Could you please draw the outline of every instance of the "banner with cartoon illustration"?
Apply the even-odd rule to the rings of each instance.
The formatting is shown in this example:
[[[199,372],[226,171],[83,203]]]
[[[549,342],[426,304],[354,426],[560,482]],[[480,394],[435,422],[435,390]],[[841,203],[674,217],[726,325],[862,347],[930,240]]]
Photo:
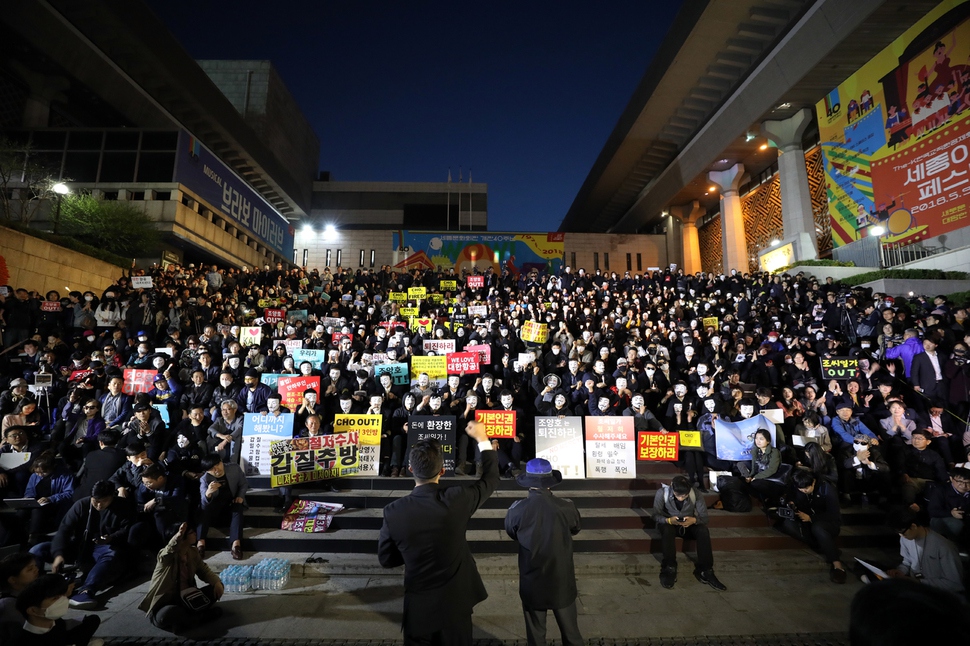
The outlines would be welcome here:
[[[834,247],[838,247],[871,236],[882,236],[886,242],[917,242],[970,224],[970,41],[970,1],[945,0],[819,102],[817,110]]]
[[[452,268],[460,274],[463,270],[485,272],[489,266],[498,274],[504,269],[514,274],[527,273],[533,268],[539,271],[556,272],[562,267],[564,253],[564,233],[425,232],[402,230],[393,233],[394,267],[397,271],[405,270],[439,268],[446,270]]]

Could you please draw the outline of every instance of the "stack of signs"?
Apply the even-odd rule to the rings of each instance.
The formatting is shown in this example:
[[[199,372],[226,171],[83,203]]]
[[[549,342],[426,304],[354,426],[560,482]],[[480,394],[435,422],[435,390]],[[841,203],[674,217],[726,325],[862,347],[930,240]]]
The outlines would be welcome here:
[[[588,478],[612,478],[633,479],[636,475],[636,443],[633,417],[620,417],[598,416],[585,418],[585,432],[587,451],[586,455],[587,465],[586,472]]]
[[[359,435],[352,431],[343,433],[275,441],[271,442],[269,450],[271,486],[278,487],[330,479],[357,473],[359,462]]]
[[[265,475],[269,474],[270,450],[271,444],[275,441],[289,439],[293,436],[294,417],[293,413],[276,415],[262,415],[258,413],[247,413],[244,417],[241,459],[241,465],[247,476]]]
[[[408,418],[408,431],[407,435],[408,453],[416,442],[428,439],[435,439],[441,444],[446,475],[453,475],[455,464],[456,429],[457,425],[455,416],[425,416],[413,415]]]
[[[582,417],[535,417],[536,457],[548,460],[554,469],[560,470],[564,479],[584,479],[585,473]]]
[[[240,327],[239,342],[244,349],[250,345],[260,345],[262,337],[262,332],[260,327]]]
[[[478,289],[483,288],[485,283],[484,276],[478,275],[471,275],[466,280],[466,284],[468,288],[474,289]]]
[[[765,429],[770,433],[772,446],[776,446],[776,425],[762,415],[758,415],[738,422],[727,422],[719,418],[714,421],[714,429],[717,459],[736,461],[751,461],[754,434],[759,429]]]
[[[326,532],[330,525],[335,514],[344,509],[344,505],[337,503],[327,503],[300,499],[294,501],[282,519],[281,529],[301,533],[319,533]]]
[[[476,421],[483,423],[485,425],[487,434],[490,439],[513,439],[516,434],[516,411],[498,411],[476,410]]]
[[[284,320],[285,314],[283,309],[276,309],[268,308],[264,310],[263,317],[266,322],[274,325],[279,322]]]
[[[480,371],[480,358],[478,353],[474,352],[461,352],[459,353],[449,353],[447,356],[447,371],[449,375],[458,374],[478,374]]]
[[[155,375],[157,374],[157,370],[125,369],[123,375],[124,379],[123,386],[123,393],[130,395],[138,393],[146,393],[152,390]]]
[[[383,415],[354,415],[336,414],[334,421],[334,433],[340,433],[353,432],[358,434],[360,447],[360,459],[358,469],[355,475],[366,476],[378,476]]]
[[[439,388],[443,388],[447,381],[447,356],[413,356],[411,360],[411,382],[412,386],[417,385],[419,374],[426,373],[432,382]]]
[[[638,432],[637,437],[637,460],[644,461],[676,461],[679,456],[679,434],[675,433],[647,432]]]
[[[408,364],[404,363],[383,363],[374,366],[374,370],[375,378],[379,379],[380,375],[386,374],[390,374],[394,385],[406,385],[410,383]]]
[[[534,321],[525,321],[522,326],[521,335],[522,341],[540,344],[545,343],[548,337],[548,327],[546,323],[541,323]]]
[[[436,355],[443,355],[455,352],[456,342],[454,339],[427,339],[423,341],[423,352],[427,355],[432,353]]]
[[[305,391],[312,388],[319,394],[321,387],[321,379],[317,376],[310,377],[306,376],[282,376],[277,381],[276,387],[278,392],[282,399],[282,405],[292,410],[296,410],[301,405]]]

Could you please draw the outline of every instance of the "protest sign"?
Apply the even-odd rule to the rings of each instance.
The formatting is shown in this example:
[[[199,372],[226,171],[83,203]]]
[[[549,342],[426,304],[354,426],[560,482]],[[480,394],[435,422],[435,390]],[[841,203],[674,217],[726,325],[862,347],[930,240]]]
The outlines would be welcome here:
[[[704,317],[702,322],[704,327],[706,328],[710,327],[716,329],[718,328],[719,322],[718,317]]]
[[[467,287],[474,289],[484,288],[484,276],[478,275],[473,275],[466,278],[466,283]]]
[[[426,299],[427,295],[427,287],[409,287],[407,291],[408,299],[411,300],[421,300]]]
[[[758,415],[738,422],[727,422],[719,418],[714,421],[714,431],[716,446],[716,454],[718,459],[735,461],[747,461],[751,459],[754,435],[759,428],[767,430],[770,434],[772,446],[776,446],[776,425],[762,415]]]
[[[370,355],[370,362],[375,365],[385,363],[389,361],[387,353],[379,353],[375,352]]]
[[[858,359],[841,356],[837,357],[821,357],[822,379],[850,379],[859,376],[859,366]]]
[[[327,354],[325,350],[301,348],[293,351],[292,354],[294,361],[294,365],[298,370],[300,365],[305,361],[310,363],[316,369],[321,369],[327,358]]]
[[[339,344],[341,341],[346,340],[351,343],[353,342],[354,336],[352,333],[334,332],[332,335],[332,343],[335,345]]]
[[[632,479],[636,477],[636,441],[633,417],[598,416],[585,418],[586,458],[586,478],[611,478]]]
[[[155,354],[164,354],[172,358],[174,355],[173,349],[169,347],[159,347],[154,349]]]
[[[686,450],[703,451],[702,436],[701,431],[687,430],[678,431],[679,441],[679,446],[681,451]]]
[[[491,364],[491,346],[487,344],[481,345],[466,345],[464,349],[465,352],[476,352],[479,356],[479,360],[480,364]]]
[[[403,292],[390,292],[388,300],[392,302],[405,302],[407,299],[407,293]]]
[[[442,355],[455,352],[456,341],[453,339],[427,339],[423,341],[423,350],[426,354],[432,352],[438,355]]]
[[[296,410],[302,402],[303,394],[306,390],[311,388],[320,393],[320,377],[316,376],[281,376],[277,382],[277,391],[282,398],[282,405],[288,408],[292,411]]]
[[[123,386],[123,393],[131,395],[138,393],[146,393],[152,390],[154,378],[157,373],[157,370],[125,369],[123,375],[124,379]]]
[[[477,374],[481,371],[479,365],[480,361],[478,353],[472,352],[462,352],[460,353],[449,353],[447,356],[447,370],[448,374]]]
[[[245,413],[243,421],[243,435],[242,440],[241,465],[247,476],[260,475],[267,475],[269,471],[269,458],[270,446],[273,441],[292,438],[294,422],[294,417],[293,413],[277,415],[262,415],[258,413]]]
[[[299,499],[290,506],[283,518],[281,525],[282,530],[300,533],[319,533],[326,532],[330,525],[335,514],[344,509],[344,505],[337,503],[328,503]]]
[[[260,377],[260,382],[268,386],[275,391],[277,388],[277,384],[282,375],[277,373],[262,373]]]
[[[637,460],[644,461],[676,461],[679,456],[679,434],[671,433],[649,432],[638,432],[637,437]]]
[[[432,293],[428,295],[428,299],[431,303],[435,303],[439,304],[443,302],[443,295],[439,293]]]
[[[281,309],[268,308],[264,310],[263,316],[264,320],[268,323],[275,324],[280,321],[284,321],[285,315],[284,311],[285,310]]]
[[[486,428],[487,434],[490,439],[511,439],[515,437],[516,433],[516,411],[497,411],[475,410],[476,421],[483,423]]]
[[[153,280],[151,276],[133,276],[131,279],[132,288],[137,289],[148,289],[153,287]]]
[[[412,317],[410,320],[409,327],[413,330],[423,329],[430,332],[432,328],[433,320],[430,318],[416,318]]]
[[[454,451],[456,444],[456,429],[457,425],[455,416],[427,416],[411,415],[408,419],[408,430],[407,435],[408,453],[416,442],[429,439],[436,439],[441,445],[446,475],[453,475],[456,457]]]
[[[404,363],[383,363],[374,366],[374,370],[375,378],[379,379],[380,375],[386,374],[390,374],[394,385],[405,385],[410,383],[408,364]]]
[[[167,404],[155,403],[151,405],[158,412],[161,419],[168,428],[171,424],[171,418],[169,410]]]
[[[451,290],[453,291],[457,289],[457,280],[440,280],[440,289],[445,290]]]
[[[371,414],[350,415],[336,414],[334,420],[334,433],[355,432],[359,435],[360,455],[360,462],[356,475],[365,476],[375,476],[379,475],[380,450],[383,416]]]
[[[411,381],[414,386],[417,382],[418,376],[422,373],[427,373],[430,379],[439,387],[443,387],[447,380],[447,356],[413,356],[411,359]]]
[[[54,313],[62,311],[62,305],[60,301],[42,301],[40,304],[40,310],[43,312],[52,312]]]
[[[406,317],[416,317],[420,315],[420,307],[400,307],[399,310],[400,315]]]
[[[308,319],[308,310],[303,309],[301,310],[291,310],[286,313],[286,321],[291,324],[298,321],[306,323]]]
[[[320,320],[320,324],[326,328],[331,327],[337,329],[341,328],[346,320],[341,317],[325,317]]]
[[[548,337],[548,327],[546,323],[541,323],[534,321],[525,321],[522,326],[521,337],[523,341],[537,343],[545,343]]]
[[[348,432],[304,438],[297,438],[271,442],[269,450],[271,486],[277,487],[330,479],[355,474],[359,464],[359,437],[357,432]]]
[[[472,305],[468,307],[468,312],[469,316],[479,316],[484,317],[488,315],[488,310],[487,306],[483,305]]]
[[[244,348],[250,345],[259,345],[262,338],[262,332],[260,327],[240,327],[239,340],[240,345]]]
[[[300,339],[287,339],[280,341],[286,348],[286,353],[292,356],[296,351],[303,349],[303,341]],[[276,345],[274,342],[274,346]]]
[[[565,479],[584,479],[585,473],[582,417],[535,417],[535,428],[536,457],[548,460],[554,469],[559,470]]]
[[[517,360],[519,364],[523,369],[528,366],[535,362],[535,352],[527,352],[525,353],[518,353]]]

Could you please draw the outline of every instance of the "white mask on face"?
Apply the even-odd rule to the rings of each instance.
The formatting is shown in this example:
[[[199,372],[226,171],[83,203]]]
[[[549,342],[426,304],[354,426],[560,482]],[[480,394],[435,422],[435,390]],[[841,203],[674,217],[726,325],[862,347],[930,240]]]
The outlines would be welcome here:
[[[705,408],[710,412],[713,412],[715,408],[715,402],[712,400],[705,400],[704,403]]]
[[[267,399],[267,407],[269,411],[277,411],[280,407],[280,402],[275,399]]]
[[[686,394],[687,390],[686,386],[680,385],[676,386],[675,386],[674,390],[675,394],[679,397],[683,397]]]
[[[370,401],[370,405],[372,409],[379,409],[382,404],[382,397],[371,397]]]
[[[501,396],[500,400],[503,407],[508,408],[512,406],[513,401],[513,397],[509,395]]]
[[[94,341],[96,337],[93,335],[89,335],[84,338],[89,342],[89,343]]]
[[[570,372],[575,373],[578,369],[578,365],[579,367],[578,361],[573,360],[568,362],[568,367],[570,371]]]
[[[707,396],[708,392],[708,388],[705,386],[699,386],[696,390],[697,395],[701,398],[703,398]]]
[[[386,389],[391,387],[392,383],[392,379],[388,374],[383,374],[380,378],[380,382],[382,386]]]
[[[459,384],[459,377],[454,376],[450,376],[448,379],[448,383],[451,388],[457,388]]]
[[[686,347],[684,350],[684,354],[687,359],[690,359],[694,354],[694,349],[690,347]]]
[[[478,403],[478,400],[476,396],[467,396],[465,402],[466,400],[466,404],[472,408],[476,407]]]
[[[310,393],[305,395],[306,402],[311,405],[316,403],[317,399],[317,395],[314,393]]]
[[[65,596],[61,596],[44,611],[44,616],[48,619],[54,620],[63,618],[67,613],[69,609],[69,599]]]
[[[711,343],[714,347],[719,346],[721,340],[717,337],[712,337],[711,339]]]
[[[332,370],[330,371],[329,372],[329,376],[332,382],[334,382],[338,381],[340,376],[340,372],[336,370]]]
[[[609,400],[606,398],[601,398],[598,403],[598,407],[600,411],[605,412],[609,407]]]
[[[340,400],[340,405],[341,411],[345,414],[349,414],[352,406],[352,400]]]
[[[179,448],[187,448],[190,444],[189,439],[183,435],[179,435],[177,442]]]
[[[678,412],[676,413],[682,412],[683,408],[683,404],[678,403],[673,406],[674,412]]]
[[[429,405],[432,411],[438,411],[441,407],[442,400],[438,397],[432,397],[429,401]]]
[[[160,370],[165,364],[165,360],[160,358],[157,358],[153,360],[153,364],[155,368]]]
[[[429,377],[425,375],[420,375],[418,381],[418,385],[422,388],[427,388],[430,382]]]
[[[563,408],[566,402],[566,398],[562,395],[557,395],[554,400],[555,406],[558,408]]]
[[[754,407],[749,405],[745,405],[740,407],[740,413],[742,417],[746,419],[752,416],[754,411]]]
[[[228,360],[229,367],[235,369],[239,367],[240,361],[238,358],[232,358]]]
[[[707,365],[703,364],[697,366],[696,370],[698,375],[706,375],[708,370]]]
[[[641,409],[644,405],[644,397],[637,395],[632,398],[631,402],[633,409]]]
[[[483,389],[487,391],[490,390],[493,384],[493,380],[490,378],[486,379],[483,379],[482,383]]]
[[[617,390],[622,390],[626,388],[628,384],[627,385],[627,380],[623,378],[617,378],[616,382],[616,386]]]

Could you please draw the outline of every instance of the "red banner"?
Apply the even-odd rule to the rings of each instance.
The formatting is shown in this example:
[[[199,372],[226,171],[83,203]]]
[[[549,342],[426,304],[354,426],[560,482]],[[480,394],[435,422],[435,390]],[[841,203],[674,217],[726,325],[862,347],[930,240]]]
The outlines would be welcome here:
[[[472,288],[484,288],[484,276],[478,275],[473,275],[466,278],[466,283],[467,287]]]
[[[285,319],[285,313],[283,309],[272,309],[266,308],[263,317],[266,322],[271,324],[275,324]]]
[[[40,305],[40,310],[46,312],[62,312],[62,306],[60,301],[42,301]]]
[[[319,394],[320,388],[320,377],[294,376],[296,377],[280,377],[277,383],[277,392],[282,396],[282,405],[294,411],[299,407],[302,401],[304,392],[308,389],[315,389]],[[318,400],[323,398],[318,396]]]
[[[473,352],[479,354],[479,364],[487,364],[491,363],[491,346],[486,344],[482,345],[469,345],[464,348],[464,352]]]
[[[148,393],[153,387],[154,376],[158,373],[154,370],[126,369],[123,374],[124,378],[123,391],[126,394],[132,395],[136,393]]]
[[[489,438],[496,439],[511,439],[515,437],[516,431],[516,411],[493,411],[477,410],[475,420],[485,424],[487,432]]]
[[[478,374],[480,370],[480,355],[476,352],[460,352],[458,353],[451,353],[447,354],[447,370],[449,374]]]
[[[679,433],[644,432],[638,432],[637,437],[637,461],[676,461],[679,456]]]

